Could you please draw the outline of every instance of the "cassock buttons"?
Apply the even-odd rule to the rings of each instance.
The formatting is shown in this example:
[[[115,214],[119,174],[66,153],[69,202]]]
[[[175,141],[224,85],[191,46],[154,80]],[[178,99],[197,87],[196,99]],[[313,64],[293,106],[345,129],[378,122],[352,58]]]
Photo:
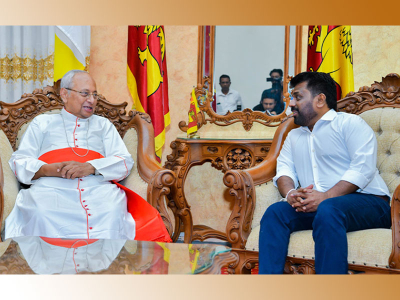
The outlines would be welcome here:
[[[78,124],[78,127],[80,127],[80,124]]]
[[[92,230],[94,228],[92,227],[88,228]]]
[[[84,191],[84,189],[81,189],[81,191]]]

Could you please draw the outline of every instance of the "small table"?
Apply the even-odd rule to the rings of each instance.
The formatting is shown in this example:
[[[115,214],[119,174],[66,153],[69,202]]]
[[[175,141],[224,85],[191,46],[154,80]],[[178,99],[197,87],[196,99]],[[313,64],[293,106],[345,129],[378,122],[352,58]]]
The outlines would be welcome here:
[[[191,243],[193,239],[204,240],[208,238],[215,238],[229,241],[227,234],[213,229],[204,225],[193,225],[193,221],[190,206],[185,198],[184,187],[186,178],[189,171],[193,166],[202,164],[209,161],[213,167],[224,172],[233,169],[246,169],[254,166],[260,163],[266,158],[272,143],[272,139],[252,139],[238,138],[234,139],[212,138],[205,138],[195,139],[180,137],[171,143],[172,153],[167,156],[167,161],[164,167],[175,172],[177,179],[174,188],[175,199],[169,199],[169,206],[174,213],[176,220],[175,229],[173,238],[174,242],[178,239],[180,232],[184,231],[184,243]],[[229,220],[234,220],[236,216],[237,212],[233,211]]]
[[[9,239],[0,244],[0,274],[138,274],[221,274],[221,269],[238,260],[237,256],[231,252],[229,247],[213,244],[198,244],[166,243],[122,240],[52,239],[37,237],[20,237],[13,240]]]

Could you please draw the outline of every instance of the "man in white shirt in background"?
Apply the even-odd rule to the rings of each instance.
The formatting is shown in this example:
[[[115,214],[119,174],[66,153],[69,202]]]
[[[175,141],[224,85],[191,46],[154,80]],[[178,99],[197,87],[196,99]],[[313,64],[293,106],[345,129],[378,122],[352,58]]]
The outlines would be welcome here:
[[[295,88],[292,93],[293,97],[290,103],[295,124],[302,126],[293,130],[288,134],[277,161],[277,173],[273,180],[284,199],[270,206],[262,218],[259,242],[259,274],[282,274],[288,250],[289,239],[292,232],[312,229],[315,243],[315,269],[317,274],[346,274],[348,270],[347,254],[348,249],[346,232],[375,228],[390,228],[391,220],[388,189],[376,168],[377,158],[377,142],[373,131],[363,119],[356,115],[337,112],[336,91],[335,83],[328,73],[305,72],[297,75],[291,81],[291,86]]]
[[[242,100],[240,94],[236,90],[230,89],[231,82],[229,75],[221,75],[219,83],[221,87],[221,91],[217,92],[216,99],[217,114],[222,115],[226,115],[229,111],[231,112],[243,109],[242,108]]]

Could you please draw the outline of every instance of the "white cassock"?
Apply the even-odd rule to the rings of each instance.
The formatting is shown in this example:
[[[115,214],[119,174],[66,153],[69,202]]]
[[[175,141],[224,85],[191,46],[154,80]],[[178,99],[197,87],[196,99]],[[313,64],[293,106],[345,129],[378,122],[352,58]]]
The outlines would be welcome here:
[[[87,239],[126,239],[133,240],[135,236],[135,221],[127,210],[127,202],[125,192],[109,181],[114,180],[119,181],[128,176],[134,162],[132,158],[114,125],[108,119],[95,115],[83,120],[62,109],[61,114],[44,114],[36,117],[29,126],[17,151],[13,153],[9,163],[19,181],[25,184],[32,184],[29,189],[21,190],[18,194],[14,208],[6,220],[5,233],[6,239],[21,236],[41,236],[54,238]],[[35,174],[45,162],[38,159],[44,154],[60,149],[70,150],[70,146],[85,153],[82,149],[88,149],[101,154],[105,157],[88,161],[102,175],[90,175],[86,177],[74,179],[66,179],[58,177],[42,177],[36,180],[31,180]],[[61,157],[60,161],[71,160]]]
[[[82,272],[95,272],[107,269],[119,254],[126,241],[127,240],[71,240],[69,246],[60,246],[55,243],[51,243],[39,237],[26,237],[21,237],[15,238],[28,265],[37,274],[74,274]]]

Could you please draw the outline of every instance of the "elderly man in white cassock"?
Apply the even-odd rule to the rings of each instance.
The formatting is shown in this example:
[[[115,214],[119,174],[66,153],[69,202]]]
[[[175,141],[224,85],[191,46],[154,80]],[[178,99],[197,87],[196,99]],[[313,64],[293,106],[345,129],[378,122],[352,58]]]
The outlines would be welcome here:
[[[128,176],[134,162],[119,134],[113,124],[107,119],[94,114],[98,97],[95,80],[85,71],[71,70],[62,78],[60,94],[65,105],[60,114],[45,114],[37,116],[30,124],[17,151],[13,153],[9,163],[19,181],[32,186],[28,189],[21,190],[17,197],[15,207],[7,219],[5,237],[9,238],[25,236],[39,236],[51,238],[88,239],[132,239],[138,238],[138,223],[127,210],[127,202],[133,191],[126,192],[111,181],[120,181]],[[151,223],[155,226],[146,226],[146,233],[140,235],[142,240],[170,241],[169,236],[157,212]],[[148,204],[150,210],[155,209]]]

